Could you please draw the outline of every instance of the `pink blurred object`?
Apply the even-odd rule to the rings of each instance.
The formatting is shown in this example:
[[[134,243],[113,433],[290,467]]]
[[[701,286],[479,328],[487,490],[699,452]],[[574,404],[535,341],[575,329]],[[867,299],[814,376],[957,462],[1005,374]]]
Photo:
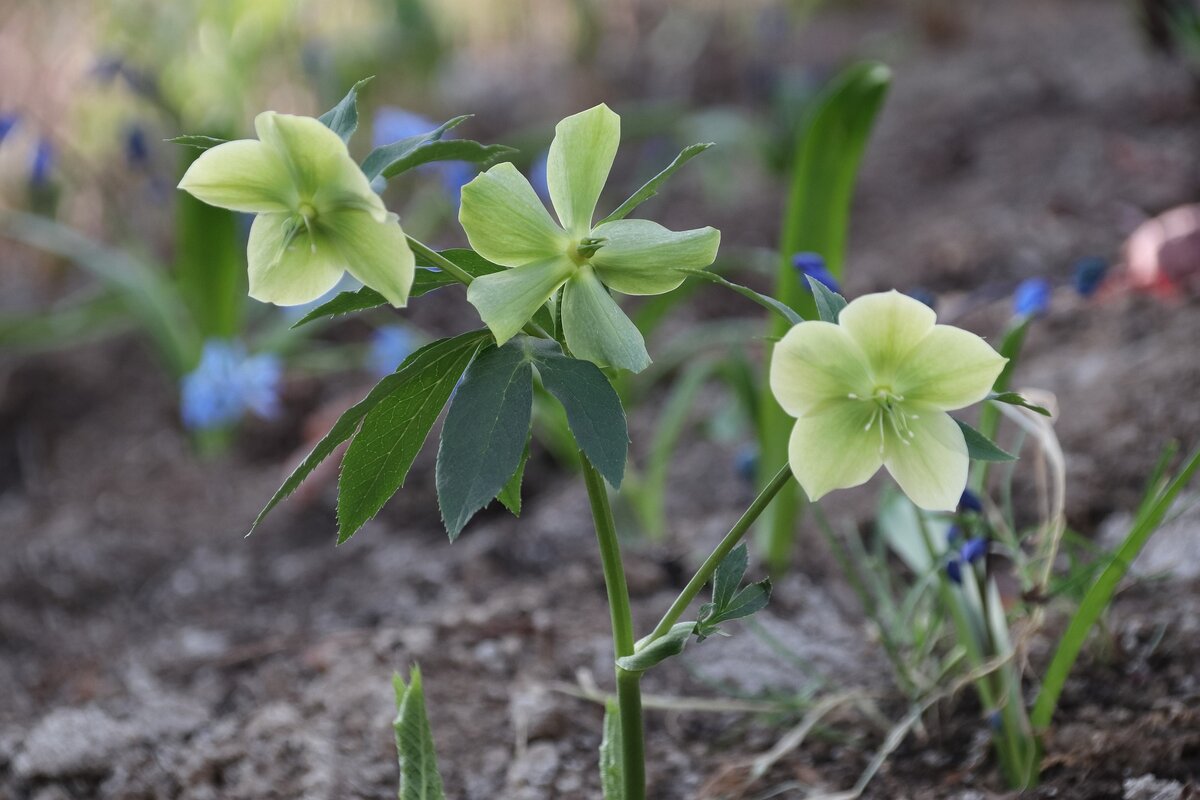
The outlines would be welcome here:
[[[1165,299],[1180,299],[1181,295],[1200,296],[1200,204],[1191,204],[1174,208],[1140,224],[1127,239],[1123,249],[1125,270],[1124,280],[1130,288],[1146,292]]]

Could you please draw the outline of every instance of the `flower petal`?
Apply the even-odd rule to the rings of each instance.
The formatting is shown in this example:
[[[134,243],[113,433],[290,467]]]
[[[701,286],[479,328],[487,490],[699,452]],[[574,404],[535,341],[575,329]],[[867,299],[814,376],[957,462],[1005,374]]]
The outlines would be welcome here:
[[[223,143],[205,151],[190,165],[177,186],[205,203],[236,211],[251,213],[285,212],[295,203],[296,191],[285,163],[276,153],[261,142],[253,140],[240,140]]]
[[[895,291],[861,296],[848,304],[840,313],[838,322],[855,341],[867,356],[875,382],[888,384],[895,380],[897,371],[906,355],[934,326],[937,317],[930,308],[919,301]]]
[[[557,256],[552,258],[478,277],[468,286],[467,297],[496,339],[499,345],[514,337],[571,274],[576,266],[564,256]]]
[[[854,341],[839,325],[820,321],[805,321],[793,327],[774,347],[770,367],[770,387],[777,401],[793,417],[817,411],[822,406],[849,399],[851,393],[863,398],[869,398],[873,389],[867,369],[866,357]]]
[[[259,214],[252,224],[248,242],[249,295],[258,300],[284,306],[303,304],[319,298],[335,286],[344,273],[343,258],[327,237],[318,231],[314,239],[302,227],[294,233],[295,220],[289,214]]]
[[[462,187],[459,219],[473,248],[486,259],[506,267],[516,267],[566,253],[567,235],[554,221],[529,183],[510,162],[504,162],[489,169]]]
[[[596,205],[613,163],[620,138],[620,118],[603,103],[590,109],[565,118],[557,124],[555,137],[549,149],[547,163],[547,179],[550,196],[563,228],[576,238],[588,236]]]
[[[988,395],[1007,361],[980,337],[967,331],[947,325],[936,325],[907,356],[897,376],[895,390],[908,401],[926,404],[945,410],[958,409],[980,401]]]
[[[933,408],[924,408],[906,403],[903,409],[908,412],[907,423],[912,435],[907,444],[891,429],[886,427],[885,466],[907,496],[917,505],[927,510],[938,511],[954,511],[967,482],[969,463],[968,451],[961,429],[949,415]],[[911,415],[915,409],[918,416]]]
[[[827,406],[817,413],[800,417],[796,422],[789,441],[789,463],[796,478],[810,499],[815,501],[832,490],[861,485],[871,478],[883,463],[877,430],[867,428],[875,404],[848,400]]]
[[[358,210],[343,210],[322,218],[322,229],[327,229],[330,239],[344,260],[345,268],[359,281],[382,294],[395,307],[400,308],[406,305],[415,272],[414,258],[396,215],[389,215],[386,221],[379,222],[367,212]]]
[[[654,222],[646,220],[618,220],[599,226],[592,231],[592,237],[607,239],[591,260],[604,283],[614,290],[631,295],[652,295],[665,293],[678,287],[687,276],[676,272],[676,268],[701,269],[713,263],[720,243],[720,232],[710,227],[680,232],[674,232]]]
[[[349,154],[346,145],[339,136],[315,118],[283,114],[267,111],[256,116],[255,127],[261,141],[277,153],[290,173],[300,200],[312,204],[319,216],[345,209],[367,210],[379,223],[387,222],[387,211],[380,197],[372,189],[365,175]]]
[[[600,366],[610,366],[639,372],[651,363],[641,333],[619,307],[589,266],[580,268],[567,283],[563,293],[561,315],[566,342],[575,357],[592,361]]]

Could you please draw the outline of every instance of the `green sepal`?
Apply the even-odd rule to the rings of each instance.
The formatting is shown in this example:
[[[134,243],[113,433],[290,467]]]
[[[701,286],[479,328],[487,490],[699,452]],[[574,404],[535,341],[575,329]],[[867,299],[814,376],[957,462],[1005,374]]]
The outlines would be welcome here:
[[[715,145],[711,142],[693,144],[685,147],[667,167],[652,178],[609,215],[602,220],[594,227],[627,217],[635,208],[647,200],[655,196],[662,185],[679,169],[688,161]]]
[[[732,290],[769,310],[774,311],[794,326],[805,320],[796,311],[784,303],[772,297],[760,293],[750,288],[733,282],[711,271],[691,269],[678,269],[677,271],[691,276],[700,278]]]
[[[1001,448],[977,430],[960,420],[955,420],[963,434],[968,450],[969,457],[973,460],[991,462],[1008,462],[1017,460],[1017,456],[1009,453]]]
[[[841,310],[846,307],[847,301],[842,295],[828,288],[825,284],[811,276],[805,275],[806,279],[810,287],[819,318],[822,321],[836,324]]]
[[[439,505],[447,532],[453,541],[472,517],[503,490],[520,463],[531,425],[532,403],[532,366],[528,352],[519,340],[500,347],[488,347],[480,353],[467,371],[452,400],[442,431],[436,466],[436,482]]]
[[[363,160],[361,167],[370,180],[380,176],[389,179],[423,164],[439,161],[467,161],[485,167],[516,154],[517,150],[501,144],[485,145],[475,141],[458,139],[443,139],[444,134],[468,119],[472,115],[463,115],[451,119],[432,131],[412,136],[375,149]]]
[[[683,652],[695,626],[695,622],[681,622],[672,626],[667,633],[645,646],[636,648],[634,654],[616,659],[616,666],[629,672],[643,672],[657,665],[667,659]]]
[[[374,76],[370,76],[355,83],[349,91],[338,104],[318,118],[320,122],[333,131],[347,144],[358,127],[357,97],[361,89],[372,80]]]
[[[1012,405],[1024,408],[1044,416],[1048,417],[1052,416],[1051,412],[1044,407],[1031,403],[1018,393],[1009,391],[997,393],[993,393],[984,399],[994,402]]]
[[[399,800],[444,800],[444,790],[441,777],[438,770],[436,752],[426,710],[420,669],[415,664],[411,669],[407,685],[398,673],[394,673],[393,680],[397,711],[393,724],[400,770]]]

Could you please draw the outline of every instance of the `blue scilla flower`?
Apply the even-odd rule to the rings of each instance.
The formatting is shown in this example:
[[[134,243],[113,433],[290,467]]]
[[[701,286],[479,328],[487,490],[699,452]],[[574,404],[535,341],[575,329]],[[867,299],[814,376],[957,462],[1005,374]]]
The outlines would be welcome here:
[[[130,166],[137,167],[145,166],[149,159],[149,146],[144,128],[137,124],[129,126],[126,130],[125,143],[125,152],[127,161]]]
[[[975,563],[979,561],[986,555],[987,549],[987,541],[980,537],[974,537],[965,542],[960,550],[959,555],[963,562],[968,563]]]
[[[1051,286],[1047,280],[1040,278],[1032,278],[1022,281],[1016,288],[1013,295],[1013,311],[1016,316],[1027,317],[1043,316],[1049,308],[1051,296]]]
[[[181,380],[181,416],[186,427],[195,430],[207,430],[232,425],[249,412],[268,419],[279,413],[279,391],[282,375],[282,365],[276,356],[264,354],[248,356],[243,344],[222,340],[210,340],[205,343],[198,366]]]
[[[438,125],[424,116],[393,106],[384,106],[377,110],[373,118],[372,131],[372,145],[377,148],[404,139],[430,132],[436,129]]]
[[[960,560],[956,557],[952,557],[946,564],[946,570],[947,576],[953,583],[961,585],[962,581],[962,565]]]
[[[835,293],[840,293],[840,286],[835,276],[828,270],[824,257],[817,253],[809,252],[800,252],[793,255],[793,267],[803,275],[813,278]]]
[[[544,151],[532,162],[529,172],[529,181],[544,202],[551,202],[548,185],[548,151]]]
[[[754,484],[758,466],[758,448],[752,444],[747,444],[740,448],[734,456],[734,466],[735,474],[743,481]]]
[[[952,547],[956,546],[958,542],[962,540],[963,536],[962,530],[956,525],[951,525],[946,532],[946,540],[948,545]]]
[[[958,506],[959,512],[972,512],[979,513],[983,510],[981,498],[969,489],[964,489],[959,501]]]
[[[400,365],[416,348],[416,339],[410,329],[401,325],[388,325],[375,329],[367,356],[367,364],[372,373],[380,377],[393,373]]]
[[[1073,286],[1079,295],[1086,298],[1093,296],[1105,279],[1109,266],[1103,258],[1095,257],[1086,257],[1076,262],[1073,268]]]
[[[29,182],[36,187],[45,185],[49,181],[54,161],[54,154],[53,147],[49,140],[44,137],[39,137],[30,164]]]
[[[917,300],[931,309],[936,311],[937,303],[937,295],[930,290],[923,287],[913,287],[904,293]]]
[[[19,116],[15,114],[0,114],[0,142],[2,142],[19,122]]]

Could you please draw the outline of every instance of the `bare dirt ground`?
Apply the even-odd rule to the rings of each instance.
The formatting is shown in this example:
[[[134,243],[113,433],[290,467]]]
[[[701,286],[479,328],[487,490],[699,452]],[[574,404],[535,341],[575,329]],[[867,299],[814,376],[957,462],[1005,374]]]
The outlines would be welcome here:
[[[524,517],[485,514],[451,547],[438,525],[427,453],[402,494],[348,544],[334,550],[330,498],[283,506],[250,540],[241,535],[276,486],[305,412],[333,390],[302,380],[289,387],[287,420],[252,426],[234,455],[198,462],[176,422],[173,390],[136,343],[118,342],[65,354],[0,361],[0,798],[383,798],[395,795],[389,676],[414,661],[422,664],[449,797],[594,798],[600,710],[560,690],[589,675],[608,686],[607,613],[583,491],[541,455],[531,467]],[[1015,279],[1043,273],[1064,278],[1079,255],[1115,254],[1133,210],[1150,213],[1197,198],[1200,110],[1184,75],[1146,54],[1122,2],[1023,0],[970,6],[963,37],[945,46],[895,37],[907,23],[893,11],[822,14],[779,58],[835,61],[852,52],[881,55],[896,69],[897,82],[867,160],[857,203],[848,292],[923,285],[945,294],[949,312],[980,332],[994,332],[1005,318],[1004,297]],[[1063,289],[1049,318],[1037,324],[1017,382],[1055,391],[1063,413],[1057,427],[1068,455],[1070,520],[1087,535],[1136,502],[1145,473],[1168,438],[1194,447],[1200,427],[1200,308],[1122,295],[1084,304]],[[860,689],[898,717],[884,665],[836,571],[814,546],[779,586],[762,626],[781,646],[750,630],[694,650],[647,681],[650,695],[701,698],[709,708],[649,713],[652,798],[721,797],[722,775],[773,744],[792,717],[710,710],[733,700],[786,698],[823,679],[827,688]],[[1047,756],[1043,798],[1184,797],[1200,779],[1200,587],[1193,573],[1129,590],[1117,602],[1104,643],[1083,660],[1069,683]],[[698,440],[686,445],[674,470],[672,537],[660,547],[629,542],[630,582],[640,627],[650,626],[694,565],[750,499],[750,489],[732,476],[733,449]],[[974,798],[1004,796],[986,745],[986,724],[967,696],[898,750],[865,795],[876,798]],[[835,722],[751,789],[750,798],[783,785],[787,797],[851,786],[883,734],[860,721]],[[764,192],[760,206],[723,211],[727,241],[769,246],[780,196]],[[1195,524],[1182,530],[1183,555],[1198,556]]]

